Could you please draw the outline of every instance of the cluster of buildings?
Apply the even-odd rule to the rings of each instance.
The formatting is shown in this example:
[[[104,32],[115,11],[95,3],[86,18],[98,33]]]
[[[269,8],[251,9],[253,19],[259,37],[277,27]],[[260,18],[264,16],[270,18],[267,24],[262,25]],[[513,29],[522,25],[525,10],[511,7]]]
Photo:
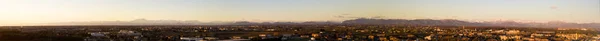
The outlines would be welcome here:
[[[591,28],[578,28],[574,29],[556,28],[530,28],[508,27],[476,27],[454,26],[410,26],[388,25],[209,25],[207,26],[79,26],[57,27],[47,27],[43,28],[27,27],[19,27],[15,28],[23,32],[38,33],[42,35],[54,35],[62,37],[77,37],[82,40],[87,41],[443,41],[449,40],[456,41],[593,41],[600,40],[600,36],[598,30]],[[44,32],[46,33],[39,33]]]

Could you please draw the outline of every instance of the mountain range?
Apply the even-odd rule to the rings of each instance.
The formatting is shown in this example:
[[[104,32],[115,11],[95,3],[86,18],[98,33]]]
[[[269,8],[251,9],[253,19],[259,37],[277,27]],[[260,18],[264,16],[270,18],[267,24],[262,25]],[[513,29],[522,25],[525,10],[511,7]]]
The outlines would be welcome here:
[[[372,24],[377,25],[381,24],[390,25],[417,25],[426,26],[424,25],[431,26],[493,26],[514,27],[596,27],[600,28],[600,23],[571,23],[558,21],[554,21],[543,23],[529,23],[510,21],[497,21],[477,22],[473,22],[465,21],[450,19],[443,19],[439,20],[431,19],[411,19],[413,20],[405,19],[386,19],[364,18],[356,18],[358,19],[345,20],[340,22],[328,21],[317,21],[295,22],[253,22],[245,21],[223,22],[201,22],[193,20],[183,20],[185,21],[177,20],[154,20],[138,19],[130,21],[101,21],[79,22],[67,22],[53,23],[41,24],[44,25],[296,25],[300,24],[304,25],[309,24],[307,25],[314,24]]]

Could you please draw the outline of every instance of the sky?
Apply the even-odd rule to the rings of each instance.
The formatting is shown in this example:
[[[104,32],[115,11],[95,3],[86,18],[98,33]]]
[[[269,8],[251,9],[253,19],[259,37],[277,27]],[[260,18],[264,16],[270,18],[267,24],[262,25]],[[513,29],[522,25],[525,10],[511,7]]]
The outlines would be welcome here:
[[[7,25],[16,24],[39,23],[67,22],[88,21],[125,21],[137,19],[175,20],[196,20],[205,22],[214,21],[340,21],[354,19],[349,17],[373,17],[380,16],[381,18],[392,19],[454,19],[472,21],[484,21],[507,20],[530,22],[561,21],[583,23],[590,23],[595,22],[600,23],[600,0],[0,0],[0,24]],[[345,16],[343,17],[335,17],[337,16]]]

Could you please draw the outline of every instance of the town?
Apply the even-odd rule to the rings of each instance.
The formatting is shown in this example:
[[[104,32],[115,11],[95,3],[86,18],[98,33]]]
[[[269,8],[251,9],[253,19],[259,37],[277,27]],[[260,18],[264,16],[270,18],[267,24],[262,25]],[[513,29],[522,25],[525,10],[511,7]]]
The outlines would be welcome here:
[[[0,40],[5,41],[49,41],[47,40],[56,41],[592,41],[599,40],[600,38],[597,28],[545,28],[523,27],[487,27],[465,26],[414,26],[392,25],[152,25],[130,26],[104,26],[100,25],[98,26],[8,26],[0,27]]]

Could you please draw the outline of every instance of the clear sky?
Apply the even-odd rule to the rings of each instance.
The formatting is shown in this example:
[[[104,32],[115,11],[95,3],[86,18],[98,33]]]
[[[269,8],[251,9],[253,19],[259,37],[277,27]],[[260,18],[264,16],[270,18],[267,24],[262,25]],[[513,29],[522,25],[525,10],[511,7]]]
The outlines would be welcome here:
[[[245,20],[252,21],[339,21],[353,18],[345,18],[333,17],[336,16],[369,17],[378,16],[384,16],[384,18],[399,19],[449,19],[470,20],[468,21],[479,20],[487,21],[496,20],[507,20],[530,21],[555,21],[578,22],[600,22],[600,0],[0,0],[0,24],[13,24],[36,23],[66,22],[81,21],[115,21],[119,20],[124,21],[142,18],[149,19],[187,20],[210,21],[241,21]]]

